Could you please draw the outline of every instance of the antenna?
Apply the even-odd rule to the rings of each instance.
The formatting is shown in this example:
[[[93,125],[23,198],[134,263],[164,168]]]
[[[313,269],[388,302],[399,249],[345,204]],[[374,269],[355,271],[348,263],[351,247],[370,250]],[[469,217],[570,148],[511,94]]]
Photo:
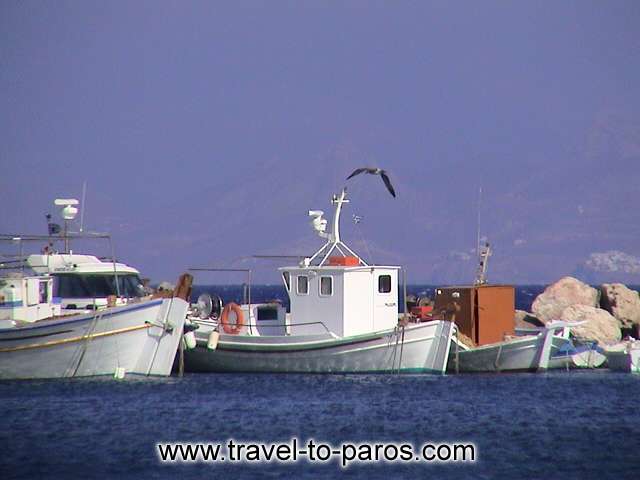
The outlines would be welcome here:
[[[487,282],[487,278],[488,260],[492,253],[491,247],[488,241],[487,241],[484,248],[479,254],[479,261],[476,278],[474,284],[477,285],[485,285]]]
[[[480,257],[480,236],[481,214],[481,210],[482,190],[482,186],[480,186],[479,189],[478,197],[477,212],[477,236],[476,253],[478,257],[479,259]]]
[[[79,231],[82,233],[83,232],[84,220],[84,212],[86,209],[86,191],[87,183],[86,179],[83,183],[82,195],[82,199],[81,202],[82,208],[80,222],[80,227]]]
[[[360,225],[364,218],[363,216],[355,214],[353,214],[352,219],[353,217],[353,222],[360,237],[361,242],[363,243],[368,255],[368,258],[371,260],[373,257],[370,250],[367,242],[365,238]]]
[[[478,261],[478,266],[474,283],[476,285],[483,285],[487,283],[488,258],[492,255],[492,250],[489,242],[485,239],[485,244],[483,248],[480,247],[481,237],[480,233],[481,223],[481,212],[482,188],[480,185],[478,195],[477,218],[477,245],[476,250]]]
[[[75,219],[78,212],[78,208],[76,207],[79,203],[77,199],[55,199],[54,205],[63,207],[61,211],[61,215],[64,220],[64,241],[65,253],[69,253],[68,226],[68,221]]]

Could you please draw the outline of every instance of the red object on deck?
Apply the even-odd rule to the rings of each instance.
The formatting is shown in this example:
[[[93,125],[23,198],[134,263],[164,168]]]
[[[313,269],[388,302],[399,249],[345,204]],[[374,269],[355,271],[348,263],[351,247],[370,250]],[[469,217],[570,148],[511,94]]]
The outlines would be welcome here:
[[[431,319],[433,311],[433,306],[417,306],[411,308],[411,314],[416,317],[422,320],[426,320]]]
[[[328,266],[357,266],[361,263],[358,258],[353,256],[344,256],[346,257],[338,256],[333,256],[328,258]]]

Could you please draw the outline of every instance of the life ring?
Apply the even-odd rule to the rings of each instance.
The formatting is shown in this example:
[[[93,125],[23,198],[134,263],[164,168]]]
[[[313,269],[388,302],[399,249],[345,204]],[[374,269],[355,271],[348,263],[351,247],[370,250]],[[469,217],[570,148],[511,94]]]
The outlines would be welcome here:
[[[243,313],[240,307],[236,304],[232,302],[226,305],[223,310],[221,315],[220,322],[222,324],[224,332],[228,334],[238,334],[244,325],[244,320]],[[236,315],[236,322],[233,326],[229,322],[229,313],[232,309]]]

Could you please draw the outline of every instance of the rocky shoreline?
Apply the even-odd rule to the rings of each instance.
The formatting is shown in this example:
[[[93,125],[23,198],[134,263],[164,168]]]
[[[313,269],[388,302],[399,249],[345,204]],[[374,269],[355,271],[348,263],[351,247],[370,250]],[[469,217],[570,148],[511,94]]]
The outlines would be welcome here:
[[[572,328],[572,333],[579,341],[596,342],[603,347],[615,345],[625,337],[640,337],[640,294],[621,283],[606,283],[595,288],[573,277],[567,276],[548,286],[532,303],[531,312],[516,310],[516,328],[530,328],[541,327],[553,320],[563,320],[572,322],[585,321],[583,325]]]

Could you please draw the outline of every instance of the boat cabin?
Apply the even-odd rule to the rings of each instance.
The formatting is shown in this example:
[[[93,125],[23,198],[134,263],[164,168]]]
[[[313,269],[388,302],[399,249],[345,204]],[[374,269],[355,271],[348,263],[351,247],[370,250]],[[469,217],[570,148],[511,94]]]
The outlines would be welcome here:
[[[36,273],[52,275],[54,281],[54,297],[60,298],[63,309],[72,310],[83,310],[106,306],[108,296],[114,296],[121,298],[137,298],[145,296],[145,292],[137,270],[124,264],[101,260],[95,256],[72,254],[41,254],[28,256],[27,263]]]
[[[354,257],[330,257],[327,265],[319,266],[285,267],[280,269],[290,300],[291,321],[289,328],[292,335],[317,334],[329,331],[340,337],[356,335],[392,328],[398,323],[398,267],[361,265],[357,260],[354,266],[347,266],[344,259],[358,259]]]
[[[53,303],[53,279],[48,276],[26,276],[16,273],[6,277],[0,278],[0,320],[34,322],[61,314],[61,307],[59,303]]]

